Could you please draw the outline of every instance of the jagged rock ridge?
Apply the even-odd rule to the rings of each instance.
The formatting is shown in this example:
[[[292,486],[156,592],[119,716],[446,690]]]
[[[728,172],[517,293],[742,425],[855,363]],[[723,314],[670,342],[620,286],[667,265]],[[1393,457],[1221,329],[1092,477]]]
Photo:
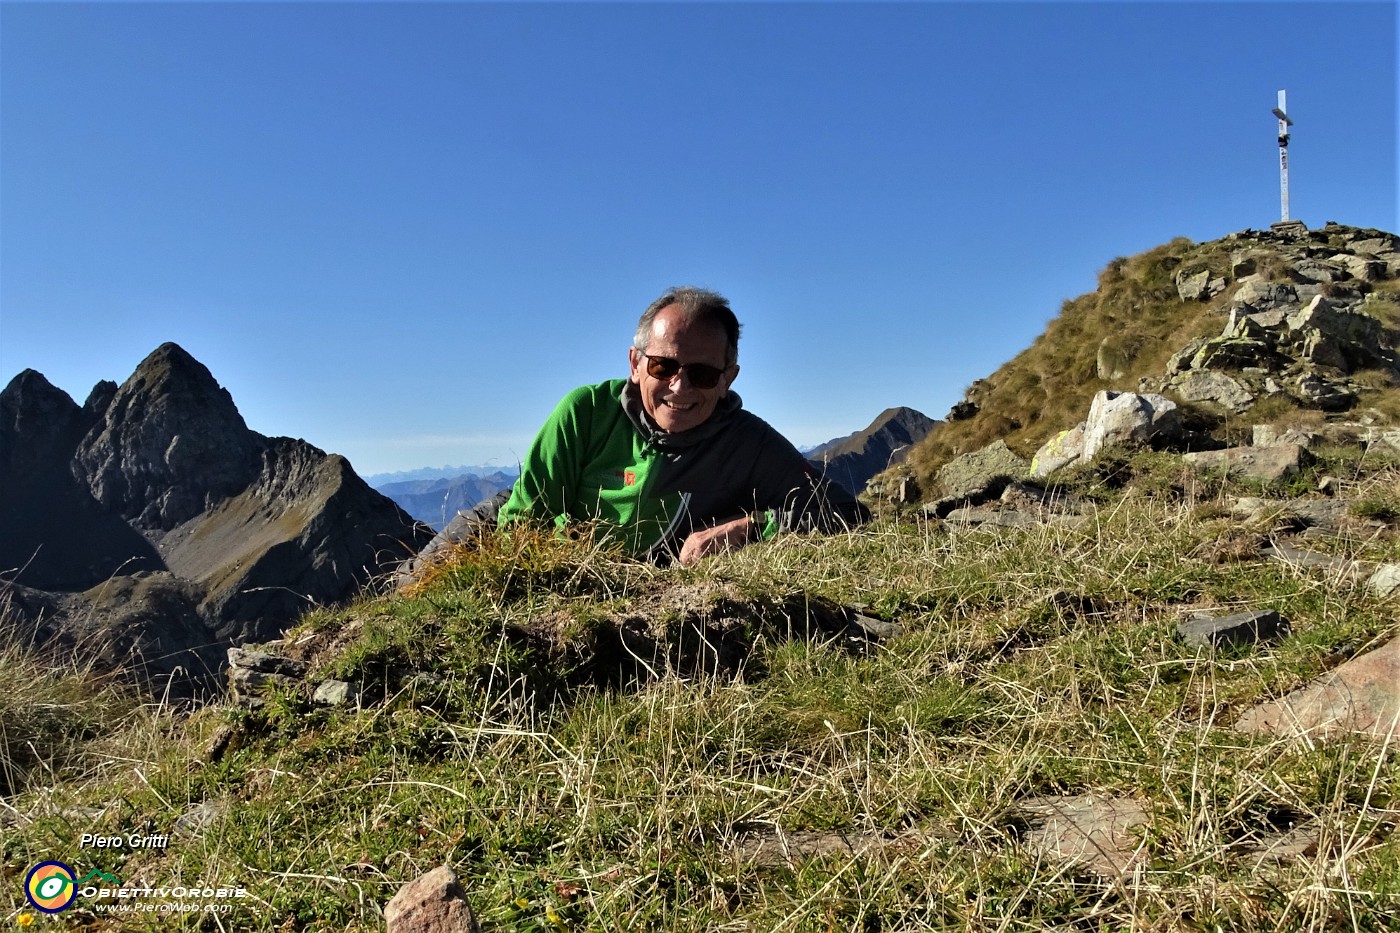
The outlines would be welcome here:
[[[202,364],[177,345],[167,342],[146,358],[124,384],[98,383],[83,408],[32,369],[19,374],[0,395],[0,598],[26,639],[150,679],[168,678],[176,692],[192,689],[220,667],[228,643],[272,638],[309,606],[341,600],[424,543],[428,531],[357,477],[347,461],[298,439],[266,437],[248,428],[229,395]]]

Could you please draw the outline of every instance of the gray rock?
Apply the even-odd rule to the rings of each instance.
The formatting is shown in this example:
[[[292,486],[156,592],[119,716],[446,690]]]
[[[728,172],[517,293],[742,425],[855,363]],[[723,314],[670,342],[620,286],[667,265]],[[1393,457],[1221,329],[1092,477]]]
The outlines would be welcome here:
[[[1339,266],[1321,260],[1304,258],[1296,261],[1290,266],[1290,275],[1298,282],[1324,284],[1342,280],[1350,277],[1349,273]]]
[[[1191,369],[1193,361],[1197,353],[1205,346],[1206,338],[1195,338],[1182,348],[1174,353],[1168,360],[1166,368],[1168,374],[1182,373]]]
[[[354,691],[348,682],[333,679],[324,681],[318,685],[313,695],[313,703],[324,706],[339,707],[349,705],[355,701]]]
[[[1351,277],[1364,282],[1375,282],[1386,278],[1388,273],[1386,263],[1378,259],[1359,255],[1340,254],[1333,259],[1346,270]]]
[[[1253,311],[1270,311],[1281,307],[1296,305],[1298,301],[1298,292],[1294,286],[1286,283],[1268,282],[1256,279],[1249,279],[1242,283],[1232,299],[1237,304],[1246,306]]]
[[[1225,616],[1215,616],[1205,613],[1198,613],[1180,623],[1177,628],[1178,635],[1189,645],[1211,649],[1223,647],[1253,644],[1277,638],[1289,631],[1289,623],[1273,610],[1259,610],[1232,614]]]
[[[1335,575],[1340,579],[1354,579],[1368,572],[1370,568],[1366,564],[1331,555],[1309,551],[1281,541],[1276,541],[1261,552],[1264,556],[1301,568],[1319,570]]]
[[[1394,593],[1400,586],[1400,564],[1386,563],[1379,566],[1367,581],[1367,588],[1380,597],[1384,598]]]
[[[1239,370],[1254,367],[1265,367],[1278,364],[1279,357],[1271,340],[1248,337],[1224,336],[1205,341],[1193,358],[1189,368],[1194,370],[1211,369]],[[1249,316],[1244,316],[1244,320],[1249,320]]]
[[[1032,460],[1029,475],[1035,478],[1042,478],[1081,459],[1084,452],[1085,424],[1081,423],[1073,429],[1062,431],[1041,447]]]
[[[1003,441],[999,440],[975,452],[958,457],[940,469],[937,478],[948,498],[962,498],[993,497],[1000,494],[1009,481],[1028,475],[1029,466],[1023,459],[1012,452]]]
[[[1227,474],[1269,481],[1278,481],[1297,474],[1307,461],[1308,453],[1297,444],[1268,448],[1243,447],[1212,451],[1200,451],[1183,454],[1183,460],[1199,471],[1221,471]]]
[[[1231,412],[1243,412],[1254,404],[1255,398],[1239,380],[1223,373],[1212,371],[1192,371],[1176,378],[1172,384],[1179,397],[1189,402],[1207,402],[1219,405]]]
[[[306,673],[306,663],[258,650],[235,647],[230,647],[227,652],[227,657],[231,667],[260,673],[280,675],[295,678],[301,678]]]
[[[1374,237],[1352,241],[1349,245],[1350,250],[1355,253],[1372,256],[1378,256],[1396,249],[1396,242],[1390,237]]]
[[[1264,255],[1256,250],[1237,250],[1231,254],[1231,275],[1238,280],[1254,274],[1257,269],[1259,259]]]
[[[1333,336],[1317,331],[1312,331],[1305,334],[1301,350],[1301,357],[1311,363],[1321,366],[1326,366],[1346,372],[1349,368],[1347,357],[1340,343]]]
[[[1175,279],[1177,288],[1180,299],[1184,301],[1199,301],[1206,299],[1211,276],[1208,269],[1201,269],[1193,271],[1183,269],[1177,272]]]
[[[1083,458],[1092,458],[1104,447],[1111,444],[1137,443],[1142,444],[1159,438],[1178,439],[1182,431],[1179,412],[1175,403],[1160,395],[1100,391],[1094,396],[1085,424]]]
[[[1400,430],[1372,428],[1367,428],[1360,439],[1367,445],[1367,450],[1387,450],[1393,452],[1400,452]]]
[[[1281,833],[1273,834],[1260,840],[1258,844],[1246,848],[1258,855],[1256,865],[1293,863],[1302,858],[1315,855],[1319,848],[1322,836],[1322,828],[1317,820],[1308,820]]]
[[[1315,373],[1306,373],[1298,378],[1295,385],[1297,397],[1324,411],[1344,411],[1353,406],[1357,399],[1356,393],[1348,386],[1326,379]]]
[[[254,698],[269,688],[275,688],[290,691],[296,690],[302,684],[299,679],[285,675],[261,672],[244,668],[230,667],[227,672],[230,690],[234,697],[240,699]]]
[[[1159,394],[1100,391],[1093,399],[1087,419],[1084,423],[1053,438],[1039,450],[1033,459],[1029,475],[1040,479],[1073,462],[1090,459],[1105,447],[1114,444],[1144,444],[1150,442],[1174,443],[1182,438],[1183,430],[1176,404]]]
[[[417,878],[402,887],[383,909],[388,933],[478,933],[479,927],[456,873],[450,867],[443,865]]]
[[[1322,435],[1307,428],[1300,427],[1284,428],[1274,425],[1254,425],[1252,429],[1252,447],[1271,447],[1285,445],[1296,445],[1306,448],[1311,448],[1322,441]]]
[[[1400,637],[1366,654],[1353,658],[1309,685],[1279,699],[1251,708],[1237,722],[1235,727],[1239,732],[1323,738],[1344,733],[1355,733],[1383,740],[1396,738],[1400,733]]]
[[[1287,327],[1306,339],[1311,332],[1321,333],[1336,348],[1335,353],[1343,358],[1339,367],[1347,370],[1374,365],[1392,365],[1395,361],[1394,351],[1381,346],[1381,322],[1368,314],[1335,304],[1318,295],[1305,308],[1287,317]]]
[[[1221,336],[1225,338],[1246,339],[1256,341],[1265,341],[1268,336],[1268,328],[1259,320],[1263,315],[1246,313],[1242,308],[1231,308],[1227,323]],[[1201,341],[1201,347],[1205,347],[1205,341]]]

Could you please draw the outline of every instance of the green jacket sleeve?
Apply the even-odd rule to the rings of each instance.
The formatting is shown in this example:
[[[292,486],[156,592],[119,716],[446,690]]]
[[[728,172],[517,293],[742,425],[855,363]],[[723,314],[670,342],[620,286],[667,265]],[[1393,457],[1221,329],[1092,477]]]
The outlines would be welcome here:
[[[585,386],[574,390],[562,399],[542,427],[528,450],[510,497],[500,511],[499,524],[503,527],[514,520],[531,519],[553,523],[561,528],[572,519],[581,519],[586,516],[572,515],[583,465],[592,412],[592,387]]]

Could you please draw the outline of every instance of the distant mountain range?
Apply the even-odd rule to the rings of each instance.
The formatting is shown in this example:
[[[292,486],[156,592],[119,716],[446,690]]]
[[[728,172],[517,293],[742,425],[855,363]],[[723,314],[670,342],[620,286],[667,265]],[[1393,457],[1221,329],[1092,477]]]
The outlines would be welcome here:
[[[377,484],[375,488],[382,494],[390,498],[414,518],[430,526],[435,530],[440,530],[460,511],[465,510],[511,486],[519,474],[517,470],[506,471],[497,469],[489,473],[468,472],[448,477],[415,479]],[[409,473],[436,472],[433,467]],[[470,470],[490,468],[461,468]]]
[[[500,472],[510,476],[518,475],[518,467],[513,463],[509,465],[494,464],[430,467],[426,467],[403,471],[378,473],[362,476],[366,483],[377,489],[381,489],[387,485],[429,480],[454,479],[468,475],[482,477]]]
[[[887,408],[867,427],[852,434],[831,440],[806,452],[808,459],[834,481],[855,494],[862,492],[870,478],[902,460],[913,446],[925,437],[939,422],[910,407]]]

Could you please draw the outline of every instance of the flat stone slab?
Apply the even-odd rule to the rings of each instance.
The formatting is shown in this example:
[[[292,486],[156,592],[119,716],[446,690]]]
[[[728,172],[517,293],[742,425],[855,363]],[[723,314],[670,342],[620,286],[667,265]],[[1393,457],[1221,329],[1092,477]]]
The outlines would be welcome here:
[[[1199,612],[1180,623],[1177,628],[1178,635],[1187,643],[1196,647],[1215,648],[1258,643],[1281,636],[1289,631],[1289,623],[1275,610],[1257,610],[1219,616]]]
[[[1216,470],[1230,474],[1260,479],[1266,481],[1277,481],[1299,473],[1308,453],[1299,445],[1284,445],[1270,448],[1244,447],[1213,451],[1202,451],[1183,454],[1182,459],[1200,471]]]
[[[917,828],[896,834],[875,832],[831,830],[823,831],[785,831],[780,828],[766,825],[755,829],[741,830],[735,842],[735,854],[744,862],[765,866],[788,865],[831,857],[850,858],[917,851],[944,835],[935,830]]]
[[[1348,661],[1309,685],[1285,696],[1250,709],[1236,722],[1235,729],[1243,733],[1326,738],[1344,733],[1368,735],[1380,739],[1400,737],[1400,638],[1396,638],[1379,648]]]
[[[1145,848],[1136,831],[1147,824],[1148,816],[1142,805],[1134,800],[1122,798],[1103,798],[1092,795],[1065,797],[1046,796],[1029,798],[1020,802],[1020,809],[1032,819],[1032,827],[1028,835],[1029,844],[1047,857],[1081,864],[1103,877],[1114,881],[1130,873],[1146,859]]]
[[[1362,562],[1306,550],[1281,541],[1277,541],[1260,551],[1264,556],[1306,569],[1320,570],[1336,574],[1341,578],[1352,578],[1372,573],[1370,565]]]

